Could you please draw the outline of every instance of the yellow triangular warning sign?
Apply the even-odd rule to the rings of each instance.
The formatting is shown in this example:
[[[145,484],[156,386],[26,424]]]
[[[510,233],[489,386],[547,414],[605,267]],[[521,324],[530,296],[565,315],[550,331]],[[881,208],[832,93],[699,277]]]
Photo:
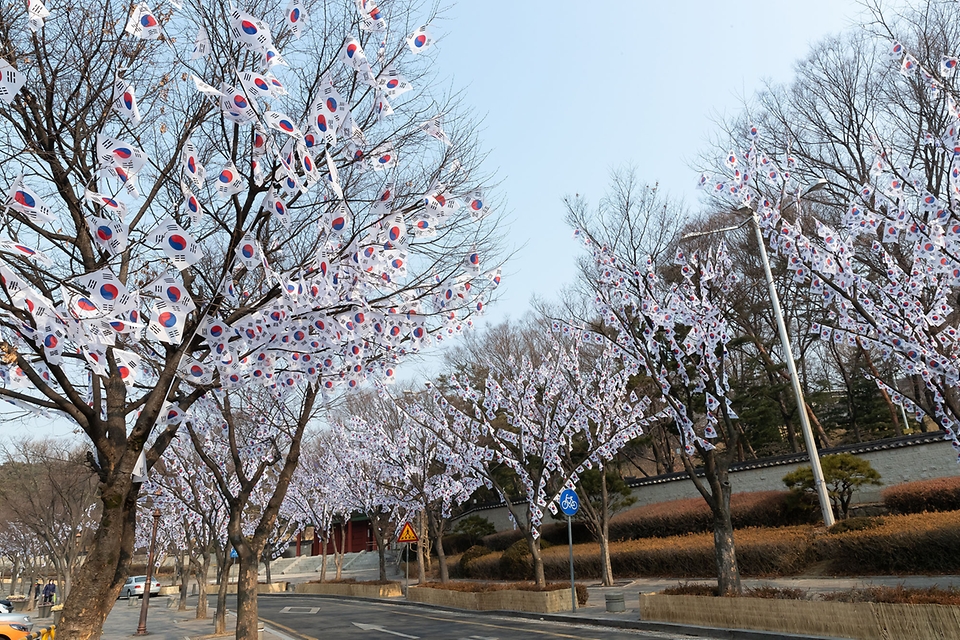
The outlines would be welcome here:
[[[398,543],[407,543],[418,542],[418,538],[413,528],[409,522],[404,525],[397,539]]]

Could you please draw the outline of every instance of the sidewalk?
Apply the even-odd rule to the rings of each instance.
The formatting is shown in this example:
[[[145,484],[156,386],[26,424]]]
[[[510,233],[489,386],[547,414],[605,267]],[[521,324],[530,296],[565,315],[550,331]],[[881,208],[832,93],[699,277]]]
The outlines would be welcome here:
[[[213,634],[213,617],[215,608],[211,606],[208,611],[209,618],[205,620],[195,620],[196,599],[192,599],[192,605],[184,612],[166,608],[170,597],[161,596],[150,598],[147,622],[146,626],[151,640],[184,640],[185,637],[196,638]],[[127,600],[121,599],[116,602],[104,625],[101,640],[127,640],[133,638],[138,625],[140,612],[140,600],[135,600],[138,606],[129,606]],[[265,629],[264,640],[291,640],[290,637],[273,630],[267,625]],[[236,618],[228,613],[226,622],[228,634],[222,637],[233,637]]]

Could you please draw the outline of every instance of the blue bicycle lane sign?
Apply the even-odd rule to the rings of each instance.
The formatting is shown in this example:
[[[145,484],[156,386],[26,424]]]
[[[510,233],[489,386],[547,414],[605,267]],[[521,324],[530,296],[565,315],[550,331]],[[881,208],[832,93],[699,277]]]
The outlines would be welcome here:
[[[560,494],[559,501],[559,506],[563,514],[567,516],[574,516],[577,512],[579,508],[579,499],[575,491],[571,489],[566,489]]]

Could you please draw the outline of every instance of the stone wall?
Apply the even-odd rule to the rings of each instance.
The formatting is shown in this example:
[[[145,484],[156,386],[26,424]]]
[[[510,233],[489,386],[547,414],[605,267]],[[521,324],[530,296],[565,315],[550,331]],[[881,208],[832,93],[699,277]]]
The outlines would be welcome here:
[[[936,638],[942,640],[960,640],[960,607],[952,606],[912,604],[853,603],[750,598],[718,598],[640,594],[640,612],[642,620],[668,622],[709,627],[762,630],[780,633],[873,640],[892,640],[904,638]]]
[[[478,611],[520,611],[536,613],[546,613],[569,612],[572,605],[572,597],[570,588],[542,592],[514,590],[505,590],[480,593],[457,591],[424,587],[409,587],[408,592],[408,600],[415,602]]]
[[[855,494],[852,504],[857,505],[880,503],[880,493],[885,487],[912,481],[958,475],[960,468],[950,442],[943,440],[940,434],[920,434],[859,445],[851,445],[823,451],[823,456],[847,451],[868,461],[880,473],[883,486],[869,487]],[[733,493],[777,490],[786,490],[782,480],[783,476],[808,462],[804,454],[800,454],[747,462],[737,465],[730,475]],[[635,507],[701,496],[685,473],[675,473],[657,477],[637,479],[631,483],[632,493],[636,500]],[[514,528],[506,507],[502,506],[482,507],[466,511],[460,518],[476,514],[488,519],[500,531]]]

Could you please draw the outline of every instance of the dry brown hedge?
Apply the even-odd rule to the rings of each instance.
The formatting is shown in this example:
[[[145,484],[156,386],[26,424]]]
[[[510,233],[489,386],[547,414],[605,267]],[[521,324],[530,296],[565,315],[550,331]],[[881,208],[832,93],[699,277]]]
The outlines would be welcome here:
[[[712,515],[703,498],[691,498],[636,507],[615,515],[610,521],[610,540],[615,541],[630,540],[653,537],[664,537],[711,531],[713,526]],[[731,516],[735,528],[762,527],[779,527],[811,523],[817,517],[819,512],[797,508],[791,500],[789,491],[764,491],[760,492],[734,493],[731,498]],[[488,535],[483,538],[483,546],[495,551],[503,551],[523,538],[522,533],[515,529]],[[542,539],[557,545],[567,545],[567,532],[566,523],[552,523],[544,525],[541,531]],[[573,523],[573,533],[574,543],[587,543],[593,540],[583,523]]]
[[[960,510],[960,477],[947,477],[941,478],[904,483],[884,489],[881,494],[884,505],[892,512],[901,514],[918,513],[926,511],[949,511]]]
[[[951,552],[960,546],[960,511],[888,516],[874,528],[832,534],[808,525],[778,528],[752,528],[735,530],[738,561],[742,575],[762,577],[798,575],[817,565],[818,571],[834,575],[943,574],[960,573],[960,555]],[[611,543],[611,556],[614,574],[618,577],[661,577],[694,578],[715,575],[714,547],[711,533],[701,533],[667,538],[651,538]],[[575,545],[575,568],[578,576],[590,579],[600,578],[599,550],[595,543]],[[487,580],[510,579],[501,574],[501,553],[491,553],[469,562],[466,577]],[[547,579],[562,580],[569,572],[566,546],[558,546],[542,551]]]

